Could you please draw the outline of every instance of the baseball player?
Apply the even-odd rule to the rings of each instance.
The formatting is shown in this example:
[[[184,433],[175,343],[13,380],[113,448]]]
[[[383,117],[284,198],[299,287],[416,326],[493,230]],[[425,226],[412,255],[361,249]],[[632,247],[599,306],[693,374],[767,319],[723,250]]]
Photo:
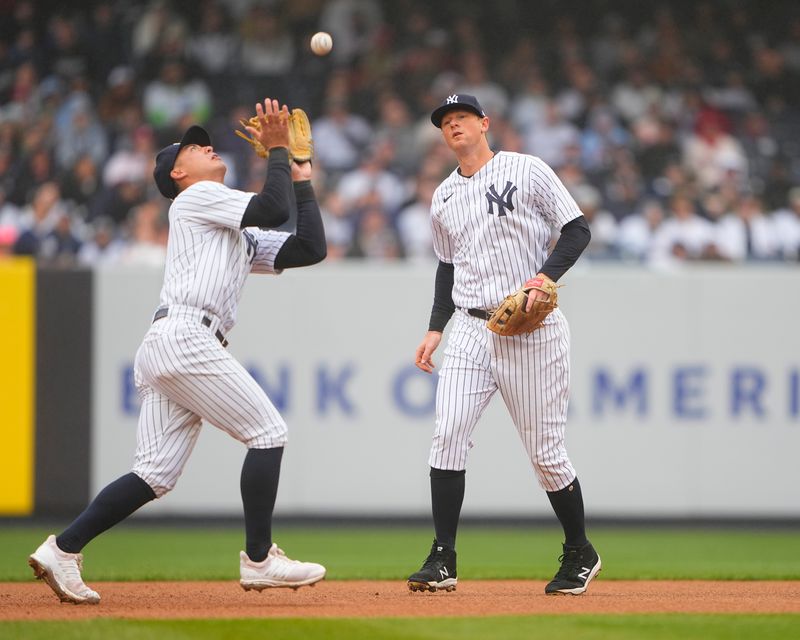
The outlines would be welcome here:
[[[430,374],[433,370],[432,356],[439,345],[447,322],[453,318],[436,393],[436,425],[429,459],[432,506],[435,535],[431,552],[420,570],[407,579],[410,590],[454,590],[457,583],[456,558],[456,532],[465,489],[465,470],[471,435],[489,400],[499,389],[538,478],[563,528],[565,537],[560,569],[545,589],[546,594],[581,594],[601,568],[600,558],[586,536],[581,488],[565,449],[564,438],[569,389],[569,329],[564,315],[557,307],[534,332],[505,337],[489,331],[486,323],[492,309],[529,279],[548,278],[556,281],[573,265],[590,240],[589,227],[571,196],[550,168],[537,157],[502,151],[494,154],[487,141],[489,121],[474,95],[451,95],[432,113],[431,119],[458,160],[458,167],[436,188],[430,209],[435,251],[439,259],[429,329],[416,351],[416,366]],[[551,227],[561,228],[561,235],[551,255],[547,255]],[[526,305],[529,311],[534,298],[540,292],[532,292]]]
[[[322,579],[327,571],[320,564],[290,560],[271,538],[271,523],[287,426],[275,407],[244,367],[226,349],[226,335],[234,326],[242,288],[249,272],[279,275],[283,269],[314,264],[326,256],[326,243],[320,213],[311,184],[311,163],[289,162],[288,108],[269,98],[255,108],[260,127],[247,129],[269,152],[268,177],[261,193],[247,193],[224,186],[225,164],[213,149],[208,133],[199,126],[191,126],[179,141],[159,151],[153,176],[160,192],[172,201],[169,212],[170,229],[163,287],[153,321],[137,353],[134,365],[135,382],[142,401],[133,469],[103,489],[85,511],[58,536],[50,535],[29,558],[30,565],[64,602],[98,604],[101,597],[81,580],[82,550],[87,543],[143,506],[173,489],[198,438],[203,419],[221,429],[247,446],[240,483],[245,518],[246,550],[240,553],[240,583],[245,590],[310,585]],[[298,213],[296,234],[273,230],[288,219],[292,197],[296,200]]]

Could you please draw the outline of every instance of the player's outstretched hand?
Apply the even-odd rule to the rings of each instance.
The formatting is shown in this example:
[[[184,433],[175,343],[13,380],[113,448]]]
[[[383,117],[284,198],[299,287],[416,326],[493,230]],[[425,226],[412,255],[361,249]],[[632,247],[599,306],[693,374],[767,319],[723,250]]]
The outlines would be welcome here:
[[[280,106],[278,101],[266,98],[263,107],[260,103],[256,104],[256,118],[260,126],[256,127],[247,125],[246,129],[253,139],[258,141],[266,151],[276,147],[289,147],[289,132],[288,127],[289,111],[286,105]]]
[[[428,331],[423,340],[417,348],[415,355],[415,364],[419,369],[431,374],[435,366],[431,359],[434,352],[440,344],[442,337],[442,333],[437,331]]]

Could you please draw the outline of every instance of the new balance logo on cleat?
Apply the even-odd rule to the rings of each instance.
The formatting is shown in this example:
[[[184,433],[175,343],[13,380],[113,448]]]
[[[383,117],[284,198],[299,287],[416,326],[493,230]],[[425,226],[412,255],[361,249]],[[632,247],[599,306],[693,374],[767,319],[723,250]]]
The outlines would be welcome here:
[[[430,554],[419,571],[411,575],[408,579],[409,590],[413,592],[422,591],[436,592],[437,590],[454,591],[457,585],[456,562],[456,550],[438,544],[434,539]]]
[[[591,544],[587,543],[581,547],[563,546],[563,554],[559,559],[562,565],[553,579],[545,588],[545,593],[549,595],[579,595],[585,592],[590,582],[601,571],[601,559]]]
[[[302,586],[313,585],[324,578],[326,571],[325,567],[317,563],[305,562],[290,559],[274,542],[268,552],[267,558],[260,562],[253,562],[244,551],[240,552],[240,584],[245,591],[255,590],[259,592],[267,588],[289,587],[295,590]]]

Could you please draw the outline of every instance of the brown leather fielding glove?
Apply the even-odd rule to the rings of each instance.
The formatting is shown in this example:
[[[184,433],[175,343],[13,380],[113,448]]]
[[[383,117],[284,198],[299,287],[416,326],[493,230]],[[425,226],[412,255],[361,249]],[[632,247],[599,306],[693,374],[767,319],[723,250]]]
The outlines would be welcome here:
[[[313,157],[313,143],[310,122],[306,113],[301,108],[294,108],[290,114],[288,123],[289,137],[289,159],[298,162],[310,161]],[[236,129],[235,133],[252,145],[255,152],[260,158],[267,158],[270,152],[256,139],[251,137],[245,132]],[[260,130],[261,125],[257,116],[253,116],[248,120],[239,121],[244,129],[248,126]]]
[[[500,305],[491,315],[487,321],[487,327],[492,331],[503,336],[509,336],[532,332],[544,324],[544,320],[557,306],[557,291],[558,285],[545,275],[538,275],[529,280],[516,291],[506,297]],[[546,297],[535,299],[529,312],[525,311],[528,295],[531,290],[538,290],[546,293]]]

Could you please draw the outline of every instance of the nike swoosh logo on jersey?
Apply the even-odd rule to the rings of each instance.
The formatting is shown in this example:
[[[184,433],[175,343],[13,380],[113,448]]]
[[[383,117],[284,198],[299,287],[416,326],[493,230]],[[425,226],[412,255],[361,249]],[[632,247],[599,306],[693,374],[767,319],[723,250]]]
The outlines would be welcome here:
[[[446,202],[455,194],[452,193],[444,197],[443,198],[443,202],[447,203]]]

